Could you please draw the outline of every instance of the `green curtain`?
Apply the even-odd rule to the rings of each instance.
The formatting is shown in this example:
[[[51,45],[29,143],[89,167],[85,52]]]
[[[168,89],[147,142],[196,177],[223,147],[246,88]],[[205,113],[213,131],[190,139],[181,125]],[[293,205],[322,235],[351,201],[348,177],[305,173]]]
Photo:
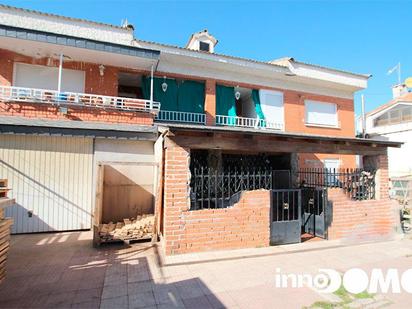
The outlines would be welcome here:
[[[235,119],[233,118],[237,116],[236,109],[236,102],[234,94],[234,87],[229,87],[221,85],[216,85],[216,115],[233,116],[228,119],[228,124],[235,124]]]
[[[154,101],[161,102],[161,110],[178,111],[178,86],[176,80],[165,78],[167,79],[155,77],[153,79],[153,95]],[[150,77],[142,77],[142,91],[144,99],[149,100],[150,98]],[[162,89],[162,82],[166,82],[168,86],[166,93]]]
[[[260,119],[264,120],[265,118],[265,117],[262,110],[260,101],[259,92],[258,90],[253,89],[252,92],[252,99],[254,103],[255,107],[255,109],[256,113],[259,118]]]
[[[178,110],[184,112],[204,113],[205,91],[205,84],[201,82],[191,81],[187,80],[181,82],[178,87]]]

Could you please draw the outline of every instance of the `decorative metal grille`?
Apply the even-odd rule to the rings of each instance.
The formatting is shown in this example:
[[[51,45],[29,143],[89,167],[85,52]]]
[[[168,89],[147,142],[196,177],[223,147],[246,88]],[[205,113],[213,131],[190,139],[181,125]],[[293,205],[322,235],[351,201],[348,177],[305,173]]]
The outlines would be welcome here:
[[[315,168],[305,168],[297,170],[298,180],[302,188],[303,187],[328,188],[342,188],[353,200],[367,200],[375,198],[375,177],[376,171],[372,170],[358,169],[337,169]]]
[[[198,169],[195,169],[191,179],[191,210],[225,208],[232,206],[239,201],[241,192],[244,191],[262,189],[272,189],[272,172],[264,170],[235,170],[224,172],[219,172],[211,168],[206,168],[202,167]]]

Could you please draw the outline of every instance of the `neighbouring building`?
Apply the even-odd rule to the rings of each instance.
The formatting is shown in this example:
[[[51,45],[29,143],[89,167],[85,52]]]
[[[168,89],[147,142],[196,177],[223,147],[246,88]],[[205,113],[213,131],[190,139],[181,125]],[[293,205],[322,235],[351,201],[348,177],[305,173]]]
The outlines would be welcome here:
[[[6,210],[6,215],[14,218],[13,233],[23,233],[88,229],[99,223],[113,222],[145,213],[155,213],[156,231],[167,255],[209,250],[264,246],[301,241],[302,234],[334,239],[351,239],[358,240],[392,236],[394,231],[393,202],[388,198],[387,147],[400,147],[398,142],[355,138],[353,93],[366,88],[369,76],[314,65],[288,58],[265,62],[218,54],[216,50],[217,39],[206,30],[193,34],[184,48],[145,41],[133,37],[133,25],[115,26],[0,5],[0,178],[8,178],[16,204]],[[356,169],[356,155],[362,156],[364,169]]]
[[[393,87],[393,99],[370,112],[366,114],[365,130],[369,137],[382,140],[404,142],[400,148],[388,148],[389,168],[389,173],[390,177],[408,176],[412,176],[412,161],[408,158],[412,151],[412,94],[404,84]]]

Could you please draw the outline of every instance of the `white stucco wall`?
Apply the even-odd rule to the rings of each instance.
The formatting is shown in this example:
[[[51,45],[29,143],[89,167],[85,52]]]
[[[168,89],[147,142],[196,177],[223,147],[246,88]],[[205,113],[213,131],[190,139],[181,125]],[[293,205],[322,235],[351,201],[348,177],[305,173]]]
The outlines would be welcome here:
[[[118,140],[114,139],[96,139],[94,149],[94,158],[96,165],[100,162],[134,162],[138,163],[145,162],[154,162],[154,142],[146,141]]]
[[[404,143],[401,148],[388,148],[389,166],[389,174],[391,177],[396,176],[412,175],[412,158],[411,160],[412,153],[412,130],[408,130],[384,135],[386,137],[391,141],[405,142]]]

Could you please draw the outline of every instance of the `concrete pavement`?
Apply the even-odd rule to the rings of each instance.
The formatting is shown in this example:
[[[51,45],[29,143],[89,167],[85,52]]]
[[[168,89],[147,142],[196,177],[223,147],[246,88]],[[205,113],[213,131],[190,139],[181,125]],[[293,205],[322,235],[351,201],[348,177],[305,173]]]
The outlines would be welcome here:
[[[275,286],[276,269],[281,269],[282,273],[317,273],[319,268],[332,268],[342,272],[353,267],[362,267],[366,270],[374,267],[406,269],[412,267],[412,240],[401,240],[344,246],[329,242],[312,243],[279,247],[248,249],[197,254],[163,259],[157,248],[149,243],[140,243],[129,246],[105,246],[98,250],[91,247],[91,232],[64,233],[28,235],[17,235],[12,237],[7,279],[0,287],[0,308],[199,308],[295,308],[325,306],[333,302],[340,302],[336,295],[322,295],[307,286],[300,288],[279,288]],[[377,295],[365,300],[355,298],[348,303],[355,308],[377,308],[381,306],[396,308],[408,308],[412,302],[412,295],[405,292],[400,294]]]

